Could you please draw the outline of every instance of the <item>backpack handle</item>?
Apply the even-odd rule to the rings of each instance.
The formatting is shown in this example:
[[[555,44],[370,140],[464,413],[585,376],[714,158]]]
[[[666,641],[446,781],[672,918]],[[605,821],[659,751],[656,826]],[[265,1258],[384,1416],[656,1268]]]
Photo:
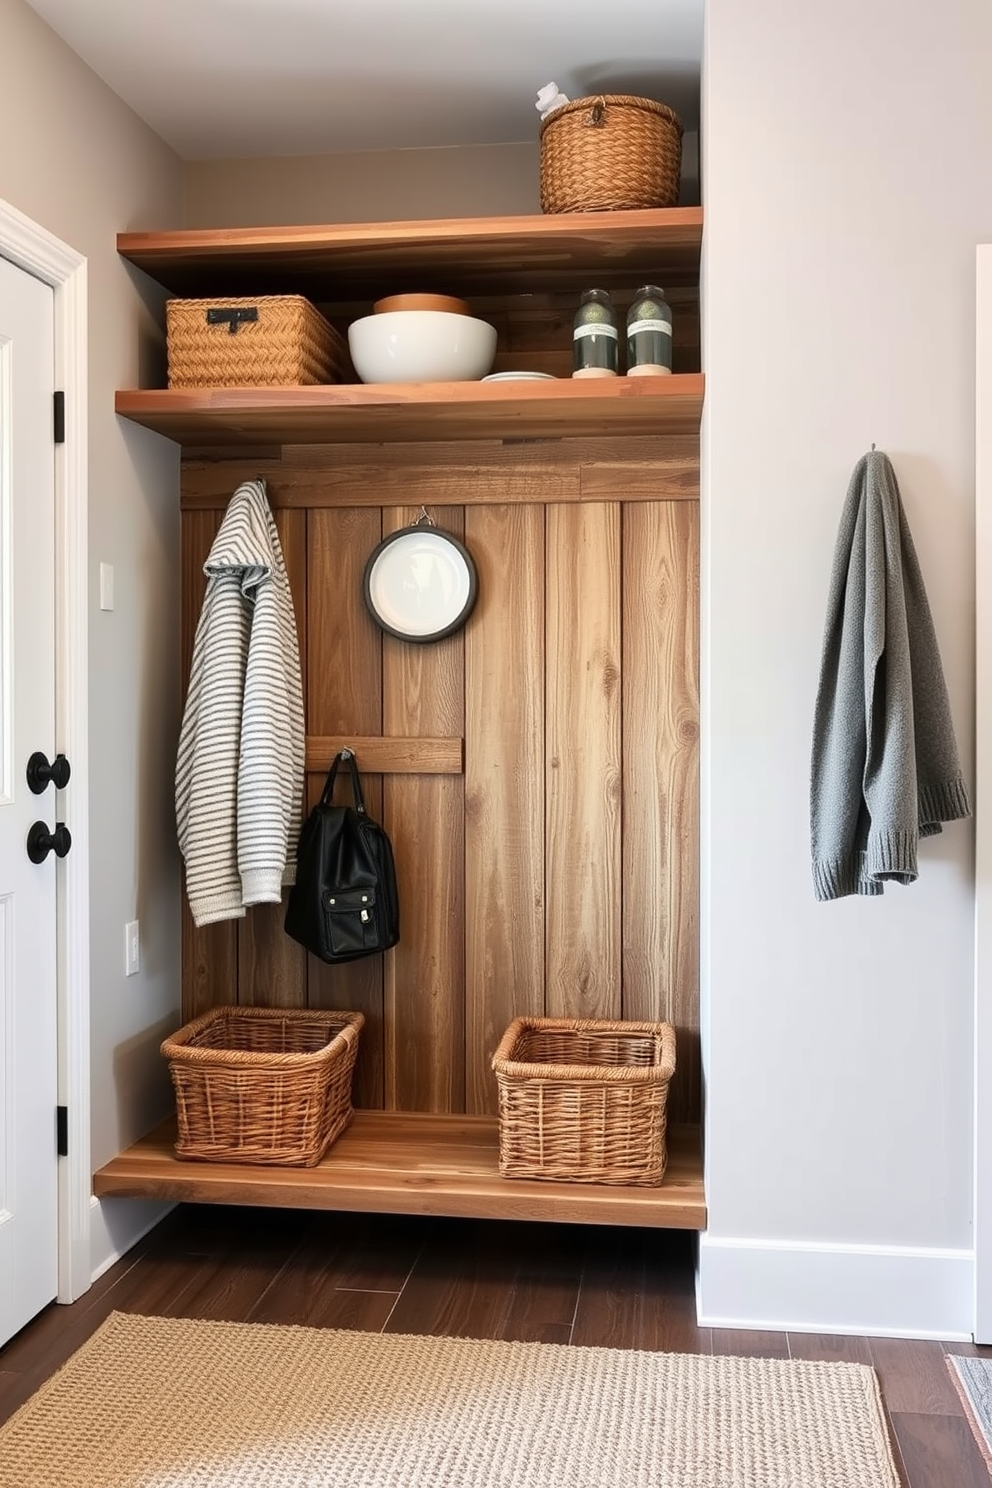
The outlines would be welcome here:
[[[327,776],[320,800],[321,806],[327,806],[331,800],[339,765],[343,761],[349,764],[355,808],[360,815],[367,814],[357,766],[356,754],[350,748],[344,748],[335,756]]]

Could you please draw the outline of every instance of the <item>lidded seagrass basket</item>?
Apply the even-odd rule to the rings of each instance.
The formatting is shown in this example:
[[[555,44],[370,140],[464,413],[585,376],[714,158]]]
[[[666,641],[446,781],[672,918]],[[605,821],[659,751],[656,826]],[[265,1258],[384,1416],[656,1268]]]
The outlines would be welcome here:
[[[635,1185],[660,1185],[667,1163],[667,1096],[675,1065],[675,1029],[670,1023],[518,1017],[509,1026],[492,1059],[499,1095],[499,1170],[502,1177]]]
[[[181,1158],[227,1162],[313,1166],[353,1118],[352,1080],[364,1018],[361,1013],[251,1006],[221,1006],[204,1013],[161,1043],[161,1052],[168,1061],[176,1096],[177,1128],[176,1154]]]
[[[166,304],[168,379],[169,388],[280,386],[340,383],[350,377],[350,358],[345,339],[308,300],[295,294],[248,298],[170,299]]]
[[[542,211],[552,213],[667,207],[677,203],[680,184],[683,125],[675,112],[665,104],[629,95],[601,95],[574,100],[553,110],[543,118],[540,133],[540,194]]]

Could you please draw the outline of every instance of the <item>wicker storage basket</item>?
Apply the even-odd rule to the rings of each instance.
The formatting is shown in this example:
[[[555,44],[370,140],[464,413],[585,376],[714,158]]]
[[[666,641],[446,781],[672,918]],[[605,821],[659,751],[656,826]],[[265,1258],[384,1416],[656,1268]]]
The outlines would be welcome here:
[[[577,99],[554,110],[543,119],[540,132],[540,193],[542,210],[547,213],[665,207],[677,203],[681,176],[682,124],[672,108],[652,100],[624,95],[606,95]]]
[[[170,299],[166,304],[168,383],[170,388],[270,386],[335,383],[349,379],[350,361],[346,341],[309,301],[296,295],[249,298],[203,299]]]
[[[295,1009],[225,1006],[210,1010],[164,1041],[160,1049],[169,1064],[176,1095],[178,1131],[175,1153],[182,1158],[229,1162],[313,1166],[352,1118],[351,1086],[363,1017],[360,1013]]]
[[[666,1112],[668,1088],[675,1066],[675,1031],[670,1023],[520,1017],[509,1026],[492,1060],[499,1093],[499,1169],[502,1177],[638,1185],[659,1185],[667,1163]]]

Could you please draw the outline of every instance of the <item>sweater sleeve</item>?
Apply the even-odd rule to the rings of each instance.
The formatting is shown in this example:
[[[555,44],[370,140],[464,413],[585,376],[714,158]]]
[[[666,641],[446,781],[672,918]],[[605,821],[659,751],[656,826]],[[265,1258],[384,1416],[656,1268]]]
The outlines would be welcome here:
[[[259,523],[265,535],[265,564],[259,563],[250,589],[253,611],[244,690],[237,811],[238,829],[238,862],[244,903],[279,902],[283,886],[295,882],[295,864],[302,809],[305,740],[301,673],[293,602],[275,523],[262,491]]]
[[[861,882],[861,862],[869,825],[862,791],[866,746],[864,623],[865,617],[865,509],[860,466],[852,478],[841,517],[830,579],[820,673],[815,707],[811,769],[811,841],[814,890],[818,900],[829,900],[860,892],[877,893],[882,891]]]

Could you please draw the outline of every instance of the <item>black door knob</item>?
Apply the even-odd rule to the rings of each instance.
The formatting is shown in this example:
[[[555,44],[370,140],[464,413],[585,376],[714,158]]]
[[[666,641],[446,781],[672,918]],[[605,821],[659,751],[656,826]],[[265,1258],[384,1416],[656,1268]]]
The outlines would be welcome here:
[[[38,865],[45,860],[50,852],[54,851],[57,857],[64,858],[71,848],[71,835],[64,823],[57,823],[52,833],[44,821],[36,821],[29,830],[27,841],[27,852],[30,860]]]
[[[49,783],[53,783],[58,790],[64,789],[70,778],[70,765],[65,756],[60,753],[51,764],[43,752],[34,752],[29,759],[26,772],[28,786],[33,793],[40,794],[46,789]]]

